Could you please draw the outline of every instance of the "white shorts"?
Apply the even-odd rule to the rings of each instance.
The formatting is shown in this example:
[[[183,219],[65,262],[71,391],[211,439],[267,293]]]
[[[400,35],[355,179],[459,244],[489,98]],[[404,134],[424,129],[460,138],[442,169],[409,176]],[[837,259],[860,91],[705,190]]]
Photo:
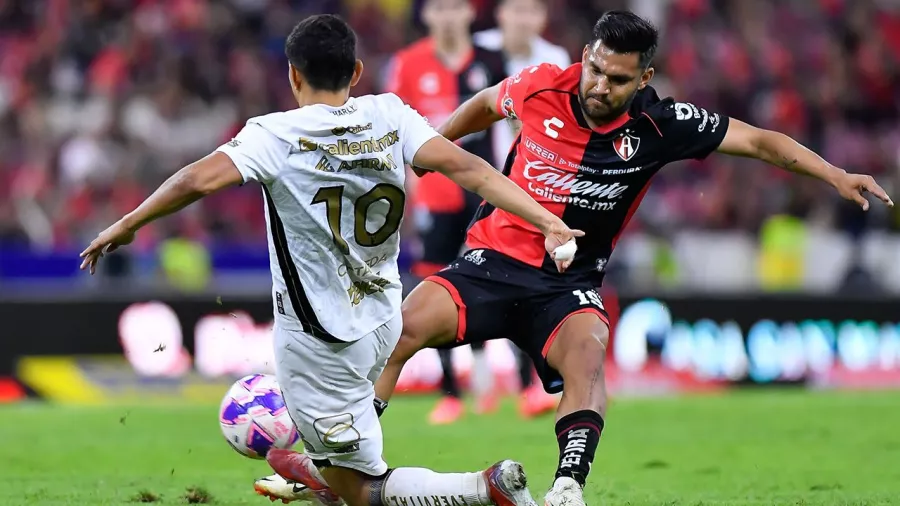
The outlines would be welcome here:
[[[401,334],[402,318],[399,314],[371,333],[352,343],[332,344],[301,332],[282,329],[275,325],[274,338],[276,373],[288,410],[301,435],[306,454],[318,465],[332,465],[350,468],[374,476],[381,476],[389,470],[383,458],[383,437],[379,419],[374,408],[374,382],[380,375]]]

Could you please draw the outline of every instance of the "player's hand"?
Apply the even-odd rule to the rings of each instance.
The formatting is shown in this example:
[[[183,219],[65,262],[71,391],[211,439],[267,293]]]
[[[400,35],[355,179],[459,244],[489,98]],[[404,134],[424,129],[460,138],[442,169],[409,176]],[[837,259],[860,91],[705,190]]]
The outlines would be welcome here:
[[[544,233],[545,237],[545,248],[548,253],[555,262],[559,272],[564,272],[572,263],[573,259],[561,260],[557,260],[555,250],[559,247],[578,237],[581,237],[585,235],[583,231],[569,228],[562,220],[558,220],[550,225]]]
[[[843,173],[834,184],[835,187],[841,196],[848,200],[853,201],[860,205],[865,212],[869,209],[869,201],[862,195],[867,191],[878,198],[890,207],[893,207],[893,202],[884,190],[877,183],[872,176],[860,174]]]
[[[89,267],[91,275],[95,274],[97,261],[106,254],[114,251],[120,247],[131,243],[134,239],[135,231],[128,227],[120,220],[99,234],[98,236],[80,255],[83,261],[79,269],[83,270]]]

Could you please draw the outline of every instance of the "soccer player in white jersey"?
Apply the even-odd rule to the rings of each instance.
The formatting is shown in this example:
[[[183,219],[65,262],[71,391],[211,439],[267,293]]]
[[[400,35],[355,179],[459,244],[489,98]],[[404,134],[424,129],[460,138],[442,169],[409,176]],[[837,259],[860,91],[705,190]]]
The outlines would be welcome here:
[[[234,139],[171,177],[141,205],[100,234],[81,255],[83,268],[94,272],[97,261],[106,253],[131,242],[140,226],[178,210],[214,191],[251,181],[261,182],[265,196],[273,290],[276,373],[288,408],[300,432],[306,454],[274,449],[266,458],[280,474],[255,482],[258,493],[287,501],[316,498],[331,505],[343,501],[349,506],[374,506],[442,503],[463,505],[534,506],[521,464],[506,460],[476,473],[438,473],[422,468],[389,468],[382,457],[382,433],[374,403],[374,383],[401,334],[401,288],[398,275],[399,229],[404,207],[404,163],[439,172],[496,206],[521,217],[543,232],[548,253],[579,235],[486,163],[438,135],[426,121],[392,94],[349,98],[350,87],[358,81],[364,66],[356,57],[356,34],[340,17],[324,15],[307,18],[296,26],[286,41],[290,83],[300,108],[252,118]],[[561,271],[568,263],[558,261]]]
[[[474,42],[484,48],[503,52],[506,60],[506,73],[511,76],[528,67],[550,63],[566,69],[572,62],[566,48],[553,44],[541,37],[547,23],[548,13],[547,0],[501,0],[495,11],[498,27],[478,32],[473,35]],[[546,393],[540,384],[534,382],[534,369],[531,359],[516,346],[511,346],[517,360],[522,391],[518,409],[524,417],[531,417],[555,410],[558,400],[556,396]],[[497,402],[493,392],[493,376],[485,360],[478,360],[477,352],[473,349],[476,359],[472,364],[476,368],[472,376],[479,406],[483,412],[490,412]],[[492,129],[493,150],[497,160],[505,160],[515,137],[518,133],[518,121],[511,119],[497,123]]]

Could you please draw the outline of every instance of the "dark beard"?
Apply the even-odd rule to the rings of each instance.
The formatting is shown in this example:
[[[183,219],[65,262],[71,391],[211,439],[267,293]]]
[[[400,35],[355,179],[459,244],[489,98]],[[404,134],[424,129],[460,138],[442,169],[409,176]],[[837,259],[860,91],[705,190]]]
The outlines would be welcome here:
[[[607,114],[600,116],[591,116],[585,106],[585,99],[579,92],[578,99],[583,115],[597,125],[602,125],[613,121],[629,110],[637,93],[636,89],[630,98],[620,107],[611,111]]]

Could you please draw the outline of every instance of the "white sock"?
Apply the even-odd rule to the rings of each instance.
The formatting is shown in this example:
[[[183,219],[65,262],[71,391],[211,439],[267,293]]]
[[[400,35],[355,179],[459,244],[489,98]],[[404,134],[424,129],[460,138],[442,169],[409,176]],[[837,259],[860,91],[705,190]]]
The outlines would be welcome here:
[[[487,484],[482,473],[437,473],[427,468],[396,468],[391,472],[383,486],[382,495],[384,506],[488,506],[493,504],[490,499]]]
[[[493,387],[493,375],[484,349],[479,350],[472,350],[473,357],[472,380],[473,391],[478,395],[482,395],[490,392]]]

